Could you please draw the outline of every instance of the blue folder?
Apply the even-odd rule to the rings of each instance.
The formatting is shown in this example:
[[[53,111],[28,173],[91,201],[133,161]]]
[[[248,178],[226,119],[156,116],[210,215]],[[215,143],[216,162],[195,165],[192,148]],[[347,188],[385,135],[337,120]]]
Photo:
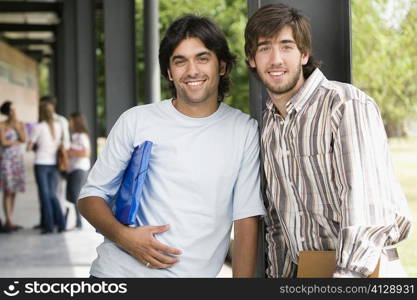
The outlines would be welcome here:
[[[135,148],[123,176],[121,185],[115,197],[115,217],[123,224],[131,226],[135,226],[137,224],[136,217],[138,211],[143,188],[147,173],[151,150],[153,143],[149,141],[146,141]]]

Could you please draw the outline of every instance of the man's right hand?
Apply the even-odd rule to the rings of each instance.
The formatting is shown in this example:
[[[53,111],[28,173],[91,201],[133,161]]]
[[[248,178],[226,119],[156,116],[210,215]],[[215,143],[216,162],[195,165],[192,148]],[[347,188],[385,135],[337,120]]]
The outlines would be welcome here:
[[[169,231],[169,225],[164,225],[160,226],[152,226],[128,227],[121,233],[120,237],[116,243],[139,261],[150,268],[161,269],[170,268],[179,261],[179,258],[173,256],[182,254],[181,251],[163,244],[156,239],[154,235]]]
[[[173,256],[182,254],[180,250],[172,248],[161,243],[155,238],[155,234],[160,234],[169,230],[169,225],[157,226],[151,226],[129,227],[121,224],[114,216],[104,199],[96,196],[90,196],[78,200],[77,206],[81,214],[101,233],[107,238],[115,242],[120,247],[126,251],[140,262],[150,268],[162,269],[171,267],[180,260]]]

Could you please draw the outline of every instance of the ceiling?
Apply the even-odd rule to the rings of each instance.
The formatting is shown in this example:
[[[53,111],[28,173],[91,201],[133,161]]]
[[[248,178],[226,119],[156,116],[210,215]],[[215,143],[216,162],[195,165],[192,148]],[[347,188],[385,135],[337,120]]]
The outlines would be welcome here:
[[[0,0],[0,39],[13,46],[19,49],[39,62],[51,57],[54,48],[56,37],[56,30],[57,26],[60,22],[60,18],[62,9],[62,1],[46,0],[27,1],[17,0]]]

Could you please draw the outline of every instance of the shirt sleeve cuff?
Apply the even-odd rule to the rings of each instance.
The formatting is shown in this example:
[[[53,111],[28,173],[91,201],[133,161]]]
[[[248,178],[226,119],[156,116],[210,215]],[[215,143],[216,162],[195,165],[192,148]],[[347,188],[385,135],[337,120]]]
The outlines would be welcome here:
[[[253,208],[255,209],[251,210],[241,213],[235,214],[233,216],[233,221],[235,221],[241,219],[257,216],[262,217],[264,217],[265,213],[265,211],[261,208]]]
[[[108,204],[111,198],[106,194],[107,193],[100,191],[102,190],[94,189],[85,189],[83,188],[80,192],[77,201],[80,199],[87,197],[93,196],[103,198]]]
[[[363,274],[358,272],[357,272],[344,268],[337,267],[335,273],[333,274],[333,278],[365,278],[368,277]]]

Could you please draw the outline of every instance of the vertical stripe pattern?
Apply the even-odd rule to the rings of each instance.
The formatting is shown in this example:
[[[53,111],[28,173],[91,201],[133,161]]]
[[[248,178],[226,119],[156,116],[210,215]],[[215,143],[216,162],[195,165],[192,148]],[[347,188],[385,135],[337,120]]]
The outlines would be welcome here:
[[[397,243],[406,237],[411,227],[410,217],[406,200],[400,187],[394,176],[389,150],[388,142],[378,107],[370,97],[352,85],[327,80],[318,68],[305,82],[303,86],[287,104],[287,115],[285,119],[280,116],[270,99],[263,115],[262,145],[261,149],[266,180],[266,233],[268,265],[266,274],[270,277],[294,277],[298,260],[298,252],[304,250],[336,250],[338,270],[346,270],[367,276],[373,271],[383,248]]]

